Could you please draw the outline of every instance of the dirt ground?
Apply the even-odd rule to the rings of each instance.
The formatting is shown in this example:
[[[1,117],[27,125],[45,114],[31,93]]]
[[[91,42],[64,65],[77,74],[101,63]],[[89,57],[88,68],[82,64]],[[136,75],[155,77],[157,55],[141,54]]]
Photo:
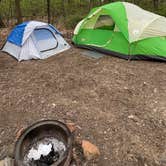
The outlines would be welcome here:
[[[65,52],[44,60],[37,60],[25,61],[20,63],[5,53],[0,52],[0,159],[7,155],[12,155],[13,148],[16,138],[16,134],[20,128],[25,127],[41,119],[53,119],[60,120],[64,122],[73,122],[79,126],[77,130],[77,136],[90,141],[98,146],[101,152],[100,158],[92,163],[87,163],[88,166],[166,166],[166,63],[143,61],[129,61],[109,56],[98,59],[94,59],[81,55],[82,49],[73,48]]]

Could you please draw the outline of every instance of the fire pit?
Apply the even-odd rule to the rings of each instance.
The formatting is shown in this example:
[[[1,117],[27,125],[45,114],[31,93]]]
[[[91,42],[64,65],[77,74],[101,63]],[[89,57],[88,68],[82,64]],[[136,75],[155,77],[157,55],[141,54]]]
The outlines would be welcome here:
[[[24,131],[18,140],[16,144],[14,153],[15,155],[15,165],[18,166],[67,166],[70,164],[72,151],[72,145],[73,139],[72,135],[70,131],[65,124],[62,123],[58,121],[52,120],[45,120],[36,123],[29,127],[25,130]]]

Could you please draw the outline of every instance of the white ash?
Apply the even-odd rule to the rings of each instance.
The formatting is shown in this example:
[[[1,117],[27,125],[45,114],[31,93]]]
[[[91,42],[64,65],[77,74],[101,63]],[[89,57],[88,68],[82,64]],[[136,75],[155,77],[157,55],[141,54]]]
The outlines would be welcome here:
[[[30,165],[28,164],[33,160],[31,159],[38,160],[39,160],[41,156],[41,155],[46,156],[51,152],[52,145],[53,147],[55,152],[58,152],[60,156],[62,156],[66,150],[66,147],[64,143],[55,138],[45,138],[41,140],[37,142],[38,143],[32,145],[30,149],[27,153],[24,158],[24,162],[26,165]]]

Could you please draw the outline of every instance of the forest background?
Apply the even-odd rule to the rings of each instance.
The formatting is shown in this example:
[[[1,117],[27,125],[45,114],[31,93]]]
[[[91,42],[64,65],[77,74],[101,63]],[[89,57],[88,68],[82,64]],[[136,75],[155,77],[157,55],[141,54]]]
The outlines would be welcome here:
[[[56,26],[59,27],[67,29],[73,29],[78,22],[84,17],[86,16],[91,9],[91,8],[112,2],[115,2],[117,0],[0,0],[0,28],[5,27],[10,27],[15,26],[13,25],[23,22],[21,21],[36,20],[43,21],[51,23]],[[166,16],[166,0],[126,0],[126,2],[131,2],[138,5],[143,8],[145,9],[161,15]]]

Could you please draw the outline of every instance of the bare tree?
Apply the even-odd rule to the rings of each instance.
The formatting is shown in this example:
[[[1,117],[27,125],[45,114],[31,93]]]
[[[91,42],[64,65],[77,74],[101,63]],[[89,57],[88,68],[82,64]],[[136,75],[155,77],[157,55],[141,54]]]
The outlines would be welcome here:
[[[158,10],[159,4],[159,0],[153,0],[153,6],[155,10]]]
[[[94,0],[89,0],[89,10],[91,10],[91,8],[92,8],[94,4]]]
[[[50,9],[50,0],[47,0],[47,10],[48,22],[49,24],[51,22],[51,18]]]
[[[0,28],[4,28],[5,26],[5,25],[2,19],[1,14],[0,17]]]
[[[62,12],[63,10],[62,14],[65,18],[66,16],[65,3],[65,0],[61,0]]]
[[[5,25],[2,19],[1,12],[0,15],[0,28],[6,27],[5,26]],[[0,0],[0,4],[1,2],[1,0]]]
[[[15,8],[16,12],[17,24],[21,23],[22,21],[22,16],[20,4],[20,0],[15,0]]]

